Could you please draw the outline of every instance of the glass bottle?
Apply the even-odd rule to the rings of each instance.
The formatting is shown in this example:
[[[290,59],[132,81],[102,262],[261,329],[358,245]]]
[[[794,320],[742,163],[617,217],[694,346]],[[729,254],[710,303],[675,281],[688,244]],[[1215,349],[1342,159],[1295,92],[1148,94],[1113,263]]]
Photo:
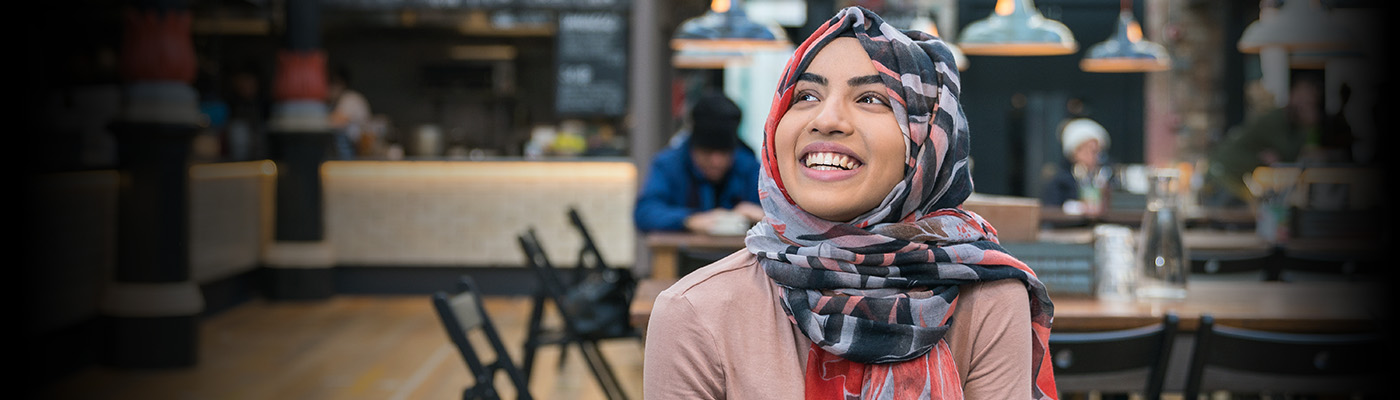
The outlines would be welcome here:
[[[1169,168],[1153,169],[1149,176],[1149,191],[1138,243],[1136,262],[1139,272],[1136,281],[1136,295],[1141,298],[1174,299],[1184,298],[1186,294],[1186,282],[1189,271],[1189,259],[1182,241],[1183,225],[1180,213],[1180,205],[1177,193],[1180,177],[1178,170]]]

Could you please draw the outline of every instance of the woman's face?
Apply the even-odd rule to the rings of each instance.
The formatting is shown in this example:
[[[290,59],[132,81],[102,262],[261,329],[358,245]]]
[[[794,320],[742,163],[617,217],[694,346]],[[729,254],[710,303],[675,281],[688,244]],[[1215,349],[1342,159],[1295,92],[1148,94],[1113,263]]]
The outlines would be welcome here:
[[[1098,163],[1098,158],[1101,148],[1099,141],[1096,139],[1089,139],[1080,144],[1073,152],[1073,161],[1077,164],[1089,168],[1096,168]]]
[[[893,113],[887,89],[858,40],[854,38],[842,37],[834,40],[819,51],[793,89],[793,104],[780,120],[775,131],[774,148],[780,176],[789,196],[805,211],[828,221],[847,222],[879,205],[895,185],[903,179],[905,159],[905,140]]]

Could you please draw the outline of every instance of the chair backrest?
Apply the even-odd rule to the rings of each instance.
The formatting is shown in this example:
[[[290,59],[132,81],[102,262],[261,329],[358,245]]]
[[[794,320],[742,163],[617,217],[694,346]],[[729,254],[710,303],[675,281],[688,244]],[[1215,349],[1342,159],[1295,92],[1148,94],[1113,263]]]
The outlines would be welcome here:
[[[608,267],[584,221],[575,207],[568,208],[568,214],[571,224],[578,232],[582,238],[583,243],[578,256],[577,265],[580,269],[590,266],[590,267],[600,269]]]
[[[1367,387],[1385,370],[1385,357],[1391,354],[1386,349],[1387,344],[1379,334],[1311,334],[1272,332],[1215,325],[1212,315],[1202,315],[1198,328],[1184,392],[1187,398],[1193,398],[1203,390],[1215,389],[1206,383],[1207,367],[1216,367],[1268,377],[1269,389],[1325,393],[1342,393],[1363,392],[1376,389]]]
[[[556,307],[562,309],[566,301],[565,297],[572,285],[565,282],[559,275],[543,249],[533,228],[529,228],[518,236],[518,241],[525,257],[527,266],[536,274],[538,284],[546,297],[555,303]],[[560,315],[566,327],[573,327],[576,323],[567,311],[561,310]]]
[[[614,337],[632,336],[635,332],[628,319],[630,303],[636,284],[629,271],[624,269],[604,269],[592,271],[583,279],[571,284],[566,283],[549,260],[542,248],[533,229],[528,229],[518,237],[522,249],[526,256],[527,266],[535,271],[542,291],[554,303],[570,335],[595,339]]]
[[[516,237],[526,259],[527,267],[536,272],[542,290],[556,300],[562,300],[560,296],[568,291],[569,284],[559,277],[554,266],[543,249],[533,228],[530,228]]]
[[[1098,332],[1052,333],[1048,340],[1054,371],[1057,378],[1146,369],[1147,377],[1141,389],[1145,399],[1160,399],[1167,368],[1167,364],[1179,324],[1179,316],[1168,312],[1160,323],[1133,329]]]
[[[494,385],[495,378],[497,371],[504,371],[515,386],[518,399],[532,399],[524,376],[511,360],[498,332],[483,307],[476,284],[470,276],[461,276],[455,292],[439,291],[433,295],[432,300],[436,311],[449,337],[459,352],[475,379],[474,384],[463,391],[463,399],[498,399],[499,395]],[[470,334],[475,331],[480,331],[486,339],[494,353],[495,361],[485,362],[470,339]]]

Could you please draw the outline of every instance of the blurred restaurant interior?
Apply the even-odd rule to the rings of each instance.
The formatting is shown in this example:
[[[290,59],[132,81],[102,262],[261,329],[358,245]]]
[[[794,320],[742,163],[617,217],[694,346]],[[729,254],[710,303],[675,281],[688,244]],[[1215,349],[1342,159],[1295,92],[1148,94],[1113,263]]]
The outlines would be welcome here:
[[[1391,180],[1382,166],[1395,84],[1385,47],[1392,4],[1376,0],[87,0],[29,4],[21,53],[22,129],[13,133],[22,162],[20,260],[25,362],[34,398],[220,397],[199,388],[219,379],[209,348],[236,335],[218,332],[252,313],[333,304],[352,313],[374,306],[335,303],[347,299],[407,299],[420,321],[407,364],[377,368],[375,386],[358,386],[305,372],[295,391],[232,391],[235,398],[455,398],[475,381],[453,349],[436,393],[409,377],[433,349],[452,348],[429,298],[470,276],[488,301],[538,302],[545,289],[520,234],[532,232],[553,265],[566,270],[589,261],[627,270],[640,282],[630,300],[630,327],[643,332],[653,297],[679,276],[742,247],[743,236],[641,232],[633,226],[633,205],[650,160],[687,126],[687,109],[701,92],[719,89],[743,109],[740,140],[757,151],[780,72],[797,45],[840,8],[859,4],[897,26],[935,33],[956,46],[976,191],[964,206],[993,222],[1006,249],[1025,259],[1058,298],[1055,332],[1077,333],[1137,328],[1180,317],[1160,363],[1130,375],[1076,377],[1065,360],[1065,393],[1143,393],[1143,377],[1163,373],[1155,390],[1178,394],[1190,389],[1193,342],[1210,324],[1302,334],[1374,334],[1390,314],[1379,299],[1384,247],[1392,242],[1394,210],[1382,198]],[[1066,157],[1059,130],[1073,118],[1091,118],[1107,132],[1105,162],[1114,178],[1093,203],[1042,204],[1045,189]],[[1220,150],[1258,119],[1290,104],[1295,80],[1321,82],[1313,110],[1320,123],[1283,155]],[[1164,301],[1134,294],[1127,277],[1142,272],[1145,242],[1176,242],[1175,252],[1154,259],[1181,263],[1173,282],[1184,292]],[[503,323],[511,358],[520,359],[528,306],[490,304],[489,317]],[[332,117],[337,76],[366,102],[367,119],[345,128]],[[626,396],[640,398],[640,346],[608,351]],[[1206,378],[1204,387],[1243,393],[1278,391],[1279,379],[1244,374],[1249,378]],[[1231,176],[1245,195],[1235,198],[1211,183],[1213,167],[1257,161]],[[595,370],[578,369],[581,394],[618,398]],[[186,381],[166,391],[135,391],[121,379],[152,379],[152,373]],[[244,369],[271,370],[297,363],[284,353],[242,361]],[[531,382],[536,398],[591,398]],[[349,325],[329,317],[309,335],[334,336]],[[103,371],[106,387],[77,379]],[[1306,388],[1339,388],[1335,379]],[[362,362],[344,354],[334,364]],[[1154,204],[1171,199],[1165,214]]]

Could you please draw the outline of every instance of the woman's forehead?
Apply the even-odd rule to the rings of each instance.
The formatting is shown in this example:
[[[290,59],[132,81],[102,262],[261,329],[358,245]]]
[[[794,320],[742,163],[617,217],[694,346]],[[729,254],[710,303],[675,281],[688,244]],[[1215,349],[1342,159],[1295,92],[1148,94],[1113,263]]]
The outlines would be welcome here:
[[[865,74],[874,73],[875,69],[869,56],[865,51],[859,40],[851,37],[838,37],[817,51],[812,61],[808,66],[806,72],[824,75],[835,73],[856,73]]]

